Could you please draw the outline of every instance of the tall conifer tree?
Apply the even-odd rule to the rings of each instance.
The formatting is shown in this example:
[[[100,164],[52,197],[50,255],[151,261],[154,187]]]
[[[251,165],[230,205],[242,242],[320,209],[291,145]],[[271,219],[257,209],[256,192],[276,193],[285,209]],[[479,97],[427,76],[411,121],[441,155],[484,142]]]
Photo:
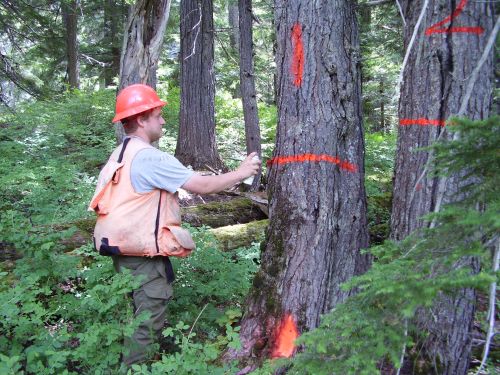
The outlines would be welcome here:
[[[354,3],[348,0],[332,0],[316,2],[276,0],[274,5],[277,40],[276,60],[278,79],[278,125],[275,151],[269,165],[269,183],[270,223],[267,233],[267,243],[261,255],[261,269],[254,280],[241,327],[242,350],[237,355],[262,357],[292,354],[281,348],[281,330],[288,324],[295,325],[299,333],[317,326],[321,316],[347,297],[348,293],[341,290],[340,285],[355,274],[363,272],[368,265],[368,259],[360,254],[360,249],[368,245],[365,192],[363,182],[364,175],[358,30]]]

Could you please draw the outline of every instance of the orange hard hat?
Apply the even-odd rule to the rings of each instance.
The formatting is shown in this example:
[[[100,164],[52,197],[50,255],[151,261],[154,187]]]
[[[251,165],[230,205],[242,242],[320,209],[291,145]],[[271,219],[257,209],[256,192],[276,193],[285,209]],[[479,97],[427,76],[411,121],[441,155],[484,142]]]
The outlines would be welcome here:
[[[160,99],[154,89],[149,86],[142,84],[134,84],[124,88],[118,95],[116,99],[116,109],[115,116],[111,122],[117,122],[128,117],[133,116],[157,107],[162,107],[167,103],[161,100]]]

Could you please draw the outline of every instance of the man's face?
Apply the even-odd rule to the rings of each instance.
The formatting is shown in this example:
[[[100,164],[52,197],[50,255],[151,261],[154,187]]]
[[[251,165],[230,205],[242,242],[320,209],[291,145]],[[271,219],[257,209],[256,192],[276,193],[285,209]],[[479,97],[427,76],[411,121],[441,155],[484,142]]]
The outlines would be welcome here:
[[[155,108],[150,114],[147,119],[143,118],[144,129],[150,140],[150,142],[154,142],[158,140],[162,137],[163,133],[162,129],[165,122],[162,116],[161,108]]]

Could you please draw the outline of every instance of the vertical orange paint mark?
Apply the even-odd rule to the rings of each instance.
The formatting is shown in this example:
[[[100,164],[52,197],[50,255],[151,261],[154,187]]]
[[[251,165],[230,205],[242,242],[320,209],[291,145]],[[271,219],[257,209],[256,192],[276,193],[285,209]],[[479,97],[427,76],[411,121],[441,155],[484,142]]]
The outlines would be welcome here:
[[[304,66],[304,52],[302,38],[302,28],[300,23],[295,23],[292,28],[292,34],[293,56],[292,60],[291,69],[293,76],[294,80],[293,82],[295,86],[300,87],[302,83],[303,74]]]
[[[271,358],[287,358],[291,357],[294,353],[296,346],[294,342],[299,335],[299,333],[295,322],[291,314],[287,314],[282,320],[277,328],[275,344],[271,353]]]

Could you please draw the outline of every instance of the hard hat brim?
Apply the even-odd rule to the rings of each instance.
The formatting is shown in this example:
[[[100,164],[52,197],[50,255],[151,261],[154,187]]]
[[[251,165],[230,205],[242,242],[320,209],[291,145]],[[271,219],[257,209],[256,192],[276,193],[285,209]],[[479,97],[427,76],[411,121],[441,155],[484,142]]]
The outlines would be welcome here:
[[[165,106],[167,103],[163,101],[159,100],[155,101],[156,102],[141,105],[131,108],[130,108],[115,115],[115,116],[112,121],[114,123],[118,122],[128,117],[134,116],[152,109]]]

